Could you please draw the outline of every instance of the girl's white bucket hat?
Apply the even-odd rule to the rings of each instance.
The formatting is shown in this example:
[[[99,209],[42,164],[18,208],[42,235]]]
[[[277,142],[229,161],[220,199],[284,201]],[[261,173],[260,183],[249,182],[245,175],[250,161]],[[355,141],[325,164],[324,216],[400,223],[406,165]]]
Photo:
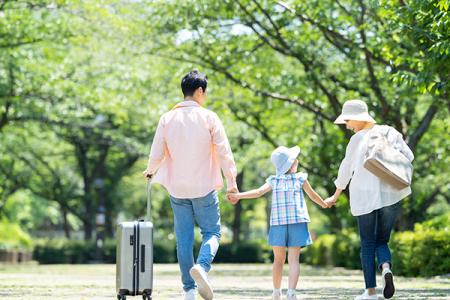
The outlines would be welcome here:
[[[365,121],[375,123],[377,122],[369,115],[368,110],[366,103],[360,100],[349,100],[344,103],[342,110],[342,112],[334,122],[336,124],[345,124],[347,120]]]
[[[271,160],[274,165],[276,169],[276,175],[282,175],[286,173],[291,167],[295,160],[298,156],[300,153],[300,148],[297,146],[291,148],[283,147],[285,146],[280,146],[273,151],[271,156]]]

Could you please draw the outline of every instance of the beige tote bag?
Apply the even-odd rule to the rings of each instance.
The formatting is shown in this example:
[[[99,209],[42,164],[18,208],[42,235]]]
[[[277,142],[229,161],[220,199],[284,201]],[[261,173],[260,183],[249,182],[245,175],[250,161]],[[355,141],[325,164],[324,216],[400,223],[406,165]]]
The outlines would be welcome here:
[[[402,189],[411,185],[413,167],[408,158],[390,144],[387,139],[387,132],[386,135],[373,129],[368,138],[368,147],[365,154],[364,167],[383,181],[398,189]]]

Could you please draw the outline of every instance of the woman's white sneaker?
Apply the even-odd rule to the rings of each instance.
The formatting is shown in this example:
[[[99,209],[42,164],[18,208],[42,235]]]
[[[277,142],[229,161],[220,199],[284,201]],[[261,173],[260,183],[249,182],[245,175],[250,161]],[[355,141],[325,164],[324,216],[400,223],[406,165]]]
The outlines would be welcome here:
[[[391,299],[395,292],[395,288],[393,279],[393,275],[390,269],[386,268],[382,270],[382,285],[383,297],[386,299]]]
[[[360,295],[355,297],[354,300],[378,300],[378,296],[377,294],[369,295],[368,290],[366,289],[363,294]]]

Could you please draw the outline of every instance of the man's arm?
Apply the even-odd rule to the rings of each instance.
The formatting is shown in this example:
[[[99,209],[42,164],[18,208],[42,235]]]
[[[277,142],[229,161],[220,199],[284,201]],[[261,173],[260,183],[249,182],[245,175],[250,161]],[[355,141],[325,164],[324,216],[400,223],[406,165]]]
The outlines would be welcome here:
[[[212,142],[215,146],[218,157],[223,173],[227,180],[227,190],[237,192],[238,190],[236,182],[237,171],[235,163],[229,142],[222,123],[216,114],[214,114],[211,129]]]
[[[144,176],[150,178],[154,175],[161,164],[165,158],[165,150],[166,146],[164,138],[164,127],[163,118],[161,118],[158,124],[154,138],[152,144],[148,162],[147,168],[144,172]]]

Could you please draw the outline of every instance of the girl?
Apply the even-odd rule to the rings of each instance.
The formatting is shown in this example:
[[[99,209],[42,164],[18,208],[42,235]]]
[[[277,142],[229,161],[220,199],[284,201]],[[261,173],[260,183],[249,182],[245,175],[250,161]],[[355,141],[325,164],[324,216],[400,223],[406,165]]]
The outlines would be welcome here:
[[[228,196],[231,203],[235,204],[241,199],[245,199],[258,198],[272,190],[272,200],[270,222],[270,227],[268,237],[268,242],[273,248],[274,255],[273,270],[273,292],[272,299],[277,300],[281,299],[281,292],[282,270],[286,257],[286,248],[288,248],[289,280],[289,288],[287,292],[287,300],[296,300],[295,291],[299,277],[300,266],[299,265],[299,257],[301,248],[310,245],[312,241],[309,233],[307,224],[310,220],[303,194],[303,189],[311,199],[322,207],[327,209],[327,205],[323,200],[312,188],[308,182],[306,173],[297,173],[298,163],[297,157],[300,152],[299,147],[287,148],[282,146],[277,148],[271,155],[271,160],[276,169],[276,174],[269,177],[264,185],[257,189],[246,192],[231,194]]]
[[[380,270],[382,274],[382,287],[383,297],[387,299],[391,298],[395,291],[391,266],[391,254],[388,243],[395,220],[400,208],[399,201],[411,193],[411,187],[399,190],[382,181],[363,166],[369,136],[372,131],[377,131],[385,136],[390,144],[412,162],[415,157],[403,139],[401,134],[392,127],[375,125],[375,120],[369,115],[366,103],[360,100],[351,100],[344,103],[342,113],[336,120],[335,124],[346,124],[347,128],[355,132],[347,147],[345,157],[341,163],[335,183],[336,189],[335,194],[326,200],[328,205],[333,205],[337,200],[340,194],[350,182],[350,203],[351,213],[357,218],[361,244],[361,259],[366,289],[362,295],[356,296],[354,300],[367,300],[378,299],[376,292],[376,269]],[[378,260],[378,265],[374,264],[376,255]]]

